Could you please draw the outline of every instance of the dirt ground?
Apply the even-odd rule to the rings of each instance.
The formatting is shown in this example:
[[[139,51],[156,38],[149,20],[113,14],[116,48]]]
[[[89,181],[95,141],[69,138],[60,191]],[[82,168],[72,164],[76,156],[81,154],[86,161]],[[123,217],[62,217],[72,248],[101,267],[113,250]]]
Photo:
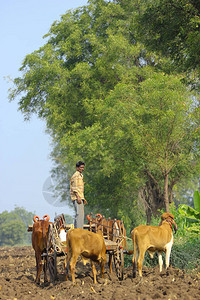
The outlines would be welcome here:
[[[123,281],[119,281],[113,269],[113,275],[106,269],[104,280],[98,276],[98,283],[94,286],[90,265],[83,266],[81,262],[77,263],[76,274],[76,284],[72,285],[71,278],[67,281],[64,280],[63,263],[63,258],[61,257],[58,262],[58,272],[59,276],[58,281],[54,284],[48,283],[45,287],[43,281],[43,274],[42,274],[40,287],[34,283],[36,272],[34,252],[32,247],[26,247],[19,247],[9,248],[11,247],[0,248],[0,299],[12,300],[23,299],[21,300],[34,299],[47,299],[51,300],[70,299],[93,299],[97,300],[102,299],[135,299],[139,300],[160,299],[182,299],[180,300],[200,299],[200,274],[188,274],[181,270],[172,268],[159,274],[158,267],[153,269],[143,268],[143,277],[141,281],[138,276],[134,280],[132,277],[132,267],[124,268],[125,276]]]

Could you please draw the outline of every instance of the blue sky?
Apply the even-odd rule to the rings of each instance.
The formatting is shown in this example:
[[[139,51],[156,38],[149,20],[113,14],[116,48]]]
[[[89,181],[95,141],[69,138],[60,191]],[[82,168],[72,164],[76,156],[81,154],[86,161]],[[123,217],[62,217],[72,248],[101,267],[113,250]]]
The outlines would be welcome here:
[[[67,206],[57,207],[49,204],[46,200],[42,193],[44,184],[50,176],[50,172],[52,165],[49,155],[51,151],[50,138],[45,132],[45,123],[33,116],[29,122],[25,122],[22,115],[18,110],[17,101],[9,103],[8,98],[8,89],[13,85],[5,77],[15,78],[20,75],[19,69],[26,55],[36,50],[46,42],[43,37],[49,30],[52,23],[60,18],[67,10],[88,4],[86,0],[5,0],[0,0],[0,18],[1,38],[0,57],[1,61],[0,68],[0,135],[1,133],[0,143],[0,213],[5,210],[9,211],[13,210],[16,206],[22,207],[29,211],[34,212],[40,217],[48,213],[51,219],[57,214],[63,213],[73,215],[73,210]]]

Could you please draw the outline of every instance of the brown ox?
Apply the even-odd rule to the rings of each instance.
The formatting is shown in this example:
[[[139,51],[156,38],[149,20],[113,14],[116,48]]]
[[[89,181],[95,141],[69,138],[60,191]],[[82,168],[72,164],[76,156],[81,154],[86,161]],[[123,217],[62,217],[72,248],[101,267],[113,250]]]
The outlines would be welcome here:
[[[146,251],[148,252],[151,258],[153,258],[155,252],[157,251],[159,260],[160,272],[162,271],[162,267],[163,263],[162,258],[162,252],[166,252],[166,268],[170,267],[169,266],[169,262],[171,250],[173,243],[173,237],[172,224],[176,234],[177,226],[174,220],[174,216],[169,213],[164,213],[161,217],[161,221],[159,227],[155,226],[145,225],[141,225],[135,228],[131,233],[133,241],[133,245],[134,253],[132,261],[133,265],[133,277],[137,276],[136,275],[136,262],[138,267],[139,272],[139,276],[142,277],[142,267],[144,256]]]
[[[40,279],[42,268],[42,259],[41,255],[46,251],[47,245],[47,236],[49,224],[50,224],[48,215],[45,215],[41,221],[38,216],[34,216],[33,221],[34,221],[32,231],[32,244],[34,251],[35,249],[36,267],[37,271],[36,278],[36,283],[38,284],[40,283]],[[44,263],[43,267],[44,275],[44,282],[47,282],[47,273],[46,275],[47,267],[47,260],[45,256],[44,259]]]
[[[94,283],[97,284],[96,277],[97,272],[94,263],[95,262],[101,265],[101,275],[103,279],[103,277],[106,258],[106,248],[103,236],[102,237],[102,232],[93,233],[93,232],[79,228],[74,229],[70,229],[67,233],[67,275],[68,273],[68,264],[70,267],[70,269],[73,283],[75,283],[75,268],[78,256],[81,255],[84,265],[87,261],[89,259],[91,263],[94,279]]]

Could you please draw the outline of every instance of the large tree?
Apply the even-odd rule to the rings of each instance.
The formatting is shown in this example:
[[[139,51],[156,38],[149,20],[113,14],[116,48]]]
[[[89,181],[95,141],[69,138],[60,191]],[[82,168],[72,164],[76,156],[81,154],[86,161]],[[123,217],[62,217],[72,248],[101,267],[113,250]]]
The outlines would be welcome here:
[[[140,194],[145,206],[149,222],[152,213],[155,214],[160,207],[169,212],[169,204],[172,200],[172,192],[175,185],[185,178],[198,173],[199,169],[199,107],[181,81],[181,77],[165,75],[160,73],[153,73],[150,77],[137,85],[119,83],[109,95],[105,98],[104,105],[100,106],[101,117],[98,122],[84,129],[76,127],[76,132],[72,137],[66,133],[65,146],[71,154],[74,150],[86,158],[91,168],[90,188],[94,196],[97,191],[97,198],[102,200],[102,203],[117,215],[123,209],[129,216],[132,212],[130,209],[134,195],[134,191],[140,190]],[[91,203],[97,204],[94,197]],[[94,161],[97,165],[94,168]]]
[[[180,115],[177,109],[178,104],[181,108],[181,122],[180,133],[183,127],[192,129],[187,138],[191,145],[191,151],[193,158],[195,163],[197,153],[195,148],[197,123],[195,118],[196,106],[192,107],[190,103],[191,96],[186,94],[186,90],[177,77],[165,77],[161,72],[171,73],[172,67],[167,59],[160,59],[154,54],[149,52],[140,44],[135,41],[133,15],[128,1],[109,2],[102,0],[91,0],[87,6],[68,12],[62,16],[60,21],[55,22],[47,35],[48,41],[43,47],[26,57],[21,68],[22,76],[14,80],[15,86],[11,93],[11,99],[15,99],[20,94],[19,108],[27,119],[34,113],[46,121],[48,131],[52,137],[53,145],[52,157],[56,163],[54,174],[66,182],[66,172],[70,175],[77,159],[82,159],[86,161],[86,195],[92,208],[101,210],[106,214],[112,217],[127,217],[127,223],[136,222],[136,209],[138,193],[146,185],[149,195],[151,190],[157,190],[152,194],[153,202],[160,201],[161,205],[157,204],[155,209],[151,207],[150,213],[165,205],[168,210],[167,198],[171,191],[167,190],[168,183],[163,181],[167,177],[172,175],[172,150],[176,152],[174,156],[184,169],[181,175],[188,177],[187,166],[189,160],[180,159],[179,154],[183,151],[186,158],[188,143],[184,148],[182,143],[184,136],[178,140],[172,138],[171,133],[173,128],[177,136],[177,125]],[[159,143],[156,147],[156,140],[159,129],[158,124],[162,130],[162,141],[157,139]],[[184,111],[179,100],[175,106],[177,94],[186,107]],[[192,116],[190,125],[188,115],[189,111]],[[167,146],[172,148],[167,154]],[[175,171],[180,166],[177,162]],[[160,150],[158,162],[158,147]],[[151,202],[145,201],[152,207]],[[168,161],[166,166],[166,153]],[[170,120],[169,125],[165,120]],[[172,96],[170,101],[168,94]],[[176,126],[172,127],[174,121]]]

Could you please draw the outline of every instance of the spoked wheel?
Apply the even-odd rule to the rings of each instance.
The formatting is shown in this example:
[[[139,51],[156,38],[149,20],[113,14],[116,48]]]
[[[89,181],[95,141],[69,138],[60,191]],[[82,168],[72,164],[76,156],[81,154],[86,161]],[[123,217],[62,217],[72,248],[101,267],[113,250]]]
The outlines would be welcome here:
[[[122,249],[119,245],[113,255],[114,257],[114,263],[118,279],[121,280],[123,280],[123,277],[124,273],[123,275],[124,264],[124,260],[123,247]]]
[[[53,224],[50,224],[48,229],[47,244],[47,264],[50,276],[50,281],[54,283],[57,278],[57,257],[55,241],[54,236],[54,228]]]

